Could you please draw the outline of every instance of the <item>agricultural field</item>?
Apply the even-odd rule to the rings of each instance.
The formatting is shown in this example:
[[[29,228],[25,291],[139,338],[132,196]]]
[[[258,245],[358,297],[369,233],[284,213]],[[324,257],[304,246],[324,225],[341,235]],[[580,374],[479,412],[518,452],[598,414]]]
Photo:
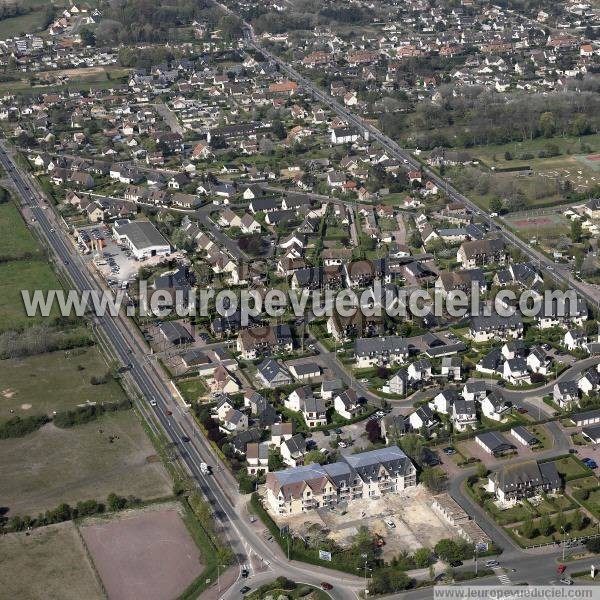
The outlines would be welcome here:
[[[148,600],[160,600],[164,598],[176,598],[199,576],[203,569],[199,550],[182,520],[181,507],[174,503],[103,517],[88,519],[81,528],[81,533],[109,597],[113,600],[134,600],[140,598]]]
[[[0,585],[3,597],[8,598],[56,600],[101,600],[105,597],[98,581],[75,526],[71,521],[41,528],[28,533],[13,533],[0,536]]]
[[[108,402],[118,402],[126,397],[117,381],[111,378],[104,384],[93,385],[89,382],[92,377],[102,377],[109,368],[96,346],[71,350],[66,352],[60,351],[2,361],[0,372],[0,420],[4,420],[16,415],[23,417],[32,414],[46,414],[51,416],[53,411],[64,411],[85,403]]]
[[[41,511],[54,508],[64,501],[72,505],[81,500],[92,499],[104,501],[111,492],[124,496],[133,495],[142,499],[165,497],[172,492],[171,480],[155,453],[154,448],[133,410],[107,413],[95,421],[65,429],[57,428],[51,423],[24,437],[0,440],[0,469],[3,474],[0,483],[0,494],[3,506],[9,509],[8,516],[29,514],[35,516]]]

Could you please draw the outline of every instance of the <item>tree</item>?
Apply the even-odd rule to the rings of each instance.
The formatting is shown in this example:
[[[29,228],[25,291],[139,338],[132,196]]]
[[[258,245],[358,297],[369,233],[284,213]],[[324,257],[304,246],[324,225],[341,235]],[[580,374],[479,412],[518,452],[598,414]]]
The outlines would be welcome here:
[[[87,46],[95,46],[96,42],[96,38],[95,35],[91,29],[87,27],[83,27],[80,31],[80,35],[82,43]]]
[[[248,474],[245,470],[240,470],[237,475],[238,484],[240,493],[245,494],[249,494],[255,491],[255,482]]]
[[[566,523],[566,519],[564,513],[561,511],[559,511],[554,520],[554,522],[555,528],[557,532],[562,532],[562,531],[565,527]]]
[[[489,206],[491,212],[500,213],[503,207],[503,203],[499,197],[495,197],[490,200]]]
[[[367,433],[368,438],[371,443],[375,443],[381,440],[381,431],[379,422],[375,419],[369,419],[365,426],[365,430]]]
[[[482,463],[482,462],[478,464],[477,471],[477,476],[480,480],[486,477],[488,473],[488,470],[484,463]]]
[[[552,525],[550,519],[548,515],[543,515],[539,523],[538,527],[541,535],[546,537],[550,535],[552,531]]]
[[[453,539],[442,539],[435,545],[434,550],[437,555],[444,561],[449,563],[462,560],[464,556],[461,548]]]
[[[584,521],[583,516],[580,510],[576,509],[571,518],[571,521],[573,529],[579,531],[583,528],[584,524]]]
[[[540,115],[539,122],[539,126],[544,137],[549,138],[553,137],[556,130],[556,121],[553,112],[545,112]]]
[[[586,543],[586,548],[591,552],[596,553],[600,553],[600,538],[591,538],[593,539],[589,539]]]
[[[534,537],[535,530],[532,518],[529,517],[523,521],[520,528],[520,532],[523,537],[530,539]]]
[[[114,493],[110,493],[107,498],[107,505],[110,511],[116,511],[121,510],[127,506],[127,499],[118,495]]]
[[[581,241],[582,233],[582,222],[578,219],[573,219],[571,222],[571,239],[573,243],[577,243]]]
[[[443,470],[438,467],[425,467],[421,474],[421,481],[431,492],[440,492],[446,489],[447,485],[447,475]]]
[[[319,449],[315,449],[308,452],[305,456],[305,464],[316,463],[321,464],[325,464],[327,461],[327,456],[323,453],[318,450]]]
[[[431,558],[432,558],[430,550],[426,548],[420,548],[415,551],[413,556],[415,564],[418,568],[426,568],[431,565]]]
[[[369,586],[369,594],[383,594],[397,592],[408,589],[412,584],[412,580],[405,572],[398,570],[393,567],[386,567],[375,572]]]

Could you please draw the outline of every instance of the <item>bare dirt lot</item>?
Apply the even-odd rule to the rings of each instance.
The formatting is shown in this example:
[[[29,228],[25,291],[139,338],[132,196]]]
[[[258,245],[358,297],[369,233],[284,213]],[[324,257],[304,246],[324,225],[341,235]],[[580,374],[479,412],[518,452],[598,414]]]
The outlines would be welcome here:
[[[411,552],[421,547],[433,547],[440,539],[458,537],[457,531],[431,508],[432,495],[420,485],[397,494],[392,493],[377,499],[365,499],[349,504],[346,514],[342,515],[337,511],[323,510],[313,511],[299,515],[285,521],[294,530],[302,534],[307,530],[307,523],[316,523],[327,528],[330,532],[329,537],[343,546],[351,543],[360,526],[366,525],[372,533],[382,536],[387,544],[383,548],[383,554],[386,559],[396,556],[403,551]],[[390,519],[395,527],[390,527],[385,523]]]
[[[63,501],[73,505],[80,500],[93,499],[104,501],[110,492],[126,496],[134,495],[143,499],[163,497],[171,493],[171,481],[162,464],[151,459],[155,454],[155,450],[133,411],[123,411],[105,415],[94,422],[62,430],[49,423],[38,431],[21,438],[0,440],[0,504],[9,509],[9,515],[28,515],[36,516],[38,512],[54,508]]]
[[[179,596],[202,571],[199,552],[180,515],[180,507],[174,503],[140,511],[133,511],[121,514],[111,519],[92,519],[81,528],[81,532],[99,574],[111,600],[163,600]]]
[[[28,536],[24,533],[8,534],[0,537],[0,595],[4,598],[12,598],[22,600],[102,600],[104,596],[87,556],[83,545],[73,523],[69,522],[42,528],[31,532]]]

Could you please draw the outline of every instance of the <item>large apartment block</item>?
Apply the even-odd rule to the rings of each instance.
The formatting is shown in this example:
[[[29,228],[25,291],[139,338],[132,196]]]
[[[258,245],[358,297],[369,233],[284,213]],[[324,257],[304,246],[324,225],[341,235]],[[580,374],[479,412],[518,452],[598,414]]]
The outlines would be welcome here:
[[[364,498],[376,498],[388,493],[397,492],[416,485],[416,468],[405,453],[396,446],[343,457],[341,461],[324,465],[312,464],[288,469],[283,471],[268,473],[266,481],[266,501],[274,513],[282,515],[290,515],[297,514],[320,507],[332,507]]]

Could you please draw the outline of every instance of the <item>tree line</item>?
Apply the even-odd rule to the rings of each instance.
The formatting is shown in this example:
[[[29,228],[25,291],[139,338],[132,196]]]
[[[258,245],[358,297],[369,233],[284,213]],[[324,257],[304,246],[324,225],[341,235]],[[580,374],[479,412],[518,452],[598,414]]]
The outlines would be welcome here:
[[[106,504],[93,499],[79,502],[73,507],[66,503],[59,504],[56,508],[48,510],[34,518],[29,515],[20,516],[16,515],[10,518],[3,517],[0,521],[0,526],[3,532],[17,532],[85,517],[107,512],[115,512],[141,505],[141,500],[134,496],[125,497],[112,493],[107,496]]]

